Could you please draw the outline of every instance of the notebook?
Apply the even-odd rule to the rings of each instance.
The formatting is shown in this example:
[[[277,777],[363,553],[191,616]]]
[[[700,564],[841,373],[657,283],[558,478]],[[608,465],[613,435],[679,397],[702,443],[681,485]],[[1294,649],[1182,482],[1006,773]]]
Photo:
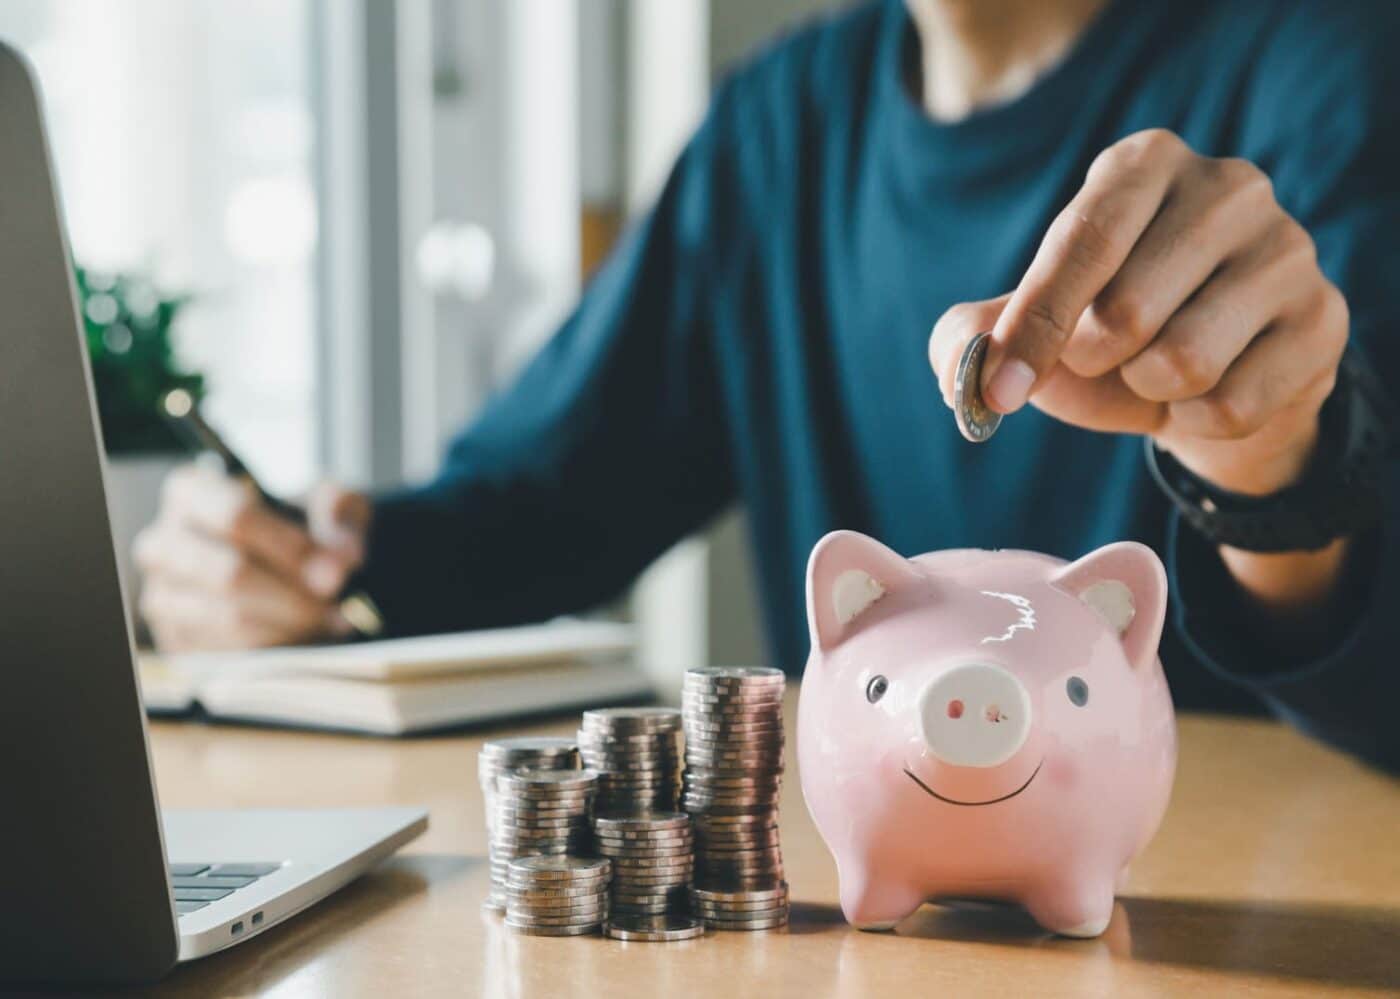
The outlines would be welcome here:
[[[383,735],[404,735],[521,715],[642,699],[655,693],[645,675],[628,661],[633,648],[632,628],[616,622],[561,619],[546,624],[341,645],[226,652],[171,654],[141,653],[139,670],[146,709],[154,715],[186,712],[197,707],[213,718],[257,723],[335,729]]]

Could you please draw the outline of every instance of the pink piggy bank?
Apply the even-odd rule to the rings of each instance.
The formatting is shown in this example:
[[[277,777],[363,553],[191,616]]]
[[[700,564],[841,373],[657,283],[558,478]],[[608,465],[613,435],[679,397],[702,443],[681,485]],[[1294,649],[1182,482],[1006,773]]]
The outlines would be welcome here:
[[[1138,543],[1110,544],[1072,563],[1025,551],[951,550],[906,559],[865,535],[842,530],[823,537],[810,556],[806,586],[811,648],[800,692],[798,742],[802,789],[809,809],[838,866],[842,912],[859,929],[887,929],[931,898],[974,898],[1018,901],[1047,930],[1071,936],[1097,936],[1105,929],[1128,863],[1153,837],[1167,805],[1177,760],[1174,712],[1157,651],[1168,596],[1164,569],[1152,550]]]

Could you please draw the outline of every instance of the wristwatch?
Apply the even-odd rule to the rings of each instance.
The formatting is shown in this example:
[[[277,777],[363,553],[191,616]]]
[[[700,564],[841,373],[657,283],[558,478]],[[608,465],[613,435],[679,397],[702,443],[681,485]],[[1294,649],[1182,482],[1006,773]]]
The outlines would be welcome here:
[[[1320,411],[1320,434],[1315,453],[1299,482],[1268,496],[1250,496],[1221,489],[1191,472],[1149,438],[1144,439],[1147,466],[1153,478],[1194,530],[1212,543],[1255,552],[1280,552],[1321,549],[1337,538],[1360,533],[1380,522],[1383,512],[1382,478],[1385,462],[1397,440],[1395,411],[1386,393],[1361,360],[1348,351],[1339,368],[1336,386]]]

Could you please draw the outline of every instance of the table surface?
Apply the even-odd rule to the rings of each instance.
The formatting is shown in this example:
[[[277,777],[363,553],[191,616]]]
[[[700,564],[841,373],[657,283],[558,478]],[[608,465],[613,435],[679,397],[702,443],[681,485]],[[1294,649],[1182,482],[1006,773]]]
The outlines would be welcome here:
[[[669,945],[514,935],[480,905],[488,890],[482,799],[474,767],[481,742],[506,732],[572,734],[576,715],[462,735],[395,741],[166,722],[152,725],[151,736],[162,804],[177,807],[269,807],[423,805],[431,809],[430,830],[393,859],[315,908],[224,953],[180,967],[155,992],[164,995],[479,995],[521,997],[810,996],[951,995],[1400,994],[1400,784],[1271,722],[1200,717],[1180,718],[1180,764],[1172,802],[1160,833],[1135,864],[1104,937],[1088,941],[1045,936],[1016,909],[924,907],[887,934],[860,933],[845,924],[838,907],[836,870],[802,803],[791,742],[780,830],[794,907],[788,929],[762,933],[711,933],[704,938]],[[794,691],[789,692],[788,732],[793,732]]]

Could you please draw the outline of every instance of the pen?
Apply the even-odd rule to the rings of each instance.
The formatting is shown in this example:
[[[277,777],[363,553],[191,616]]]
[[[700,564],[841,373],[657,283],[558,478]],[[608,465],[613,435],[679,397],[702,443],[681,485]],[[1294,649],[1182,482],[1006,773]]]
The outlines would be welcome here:
[[[165,393],[160,400],[161,413],[181,438],[194,448],[208,451],[218,456],[229,476],[243,479],[250,483],[263,503],[279,515],[302,527],[307,525],[307,515],[303,508],[274,496],[261,486],[247,466],[203,417],[193,396],[186,390],[177,388]],[[383,618],[373,599],[362,591],[354,591],[341,595],[338,608],[353,628],[364,637],[378,637],[384,630]]]

